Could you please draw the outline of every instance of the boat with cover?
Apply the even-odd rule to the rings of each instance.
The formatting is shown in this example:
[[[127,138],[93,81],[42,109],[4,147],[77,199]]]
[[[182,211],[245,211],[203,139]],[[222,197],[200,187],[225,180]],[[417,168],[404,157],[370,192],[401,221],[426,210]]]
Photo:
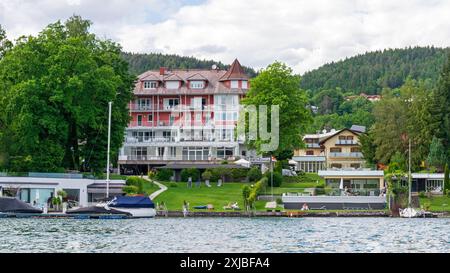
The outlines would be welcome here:
[[[109,208],[126,213],[130,213],[134,217],[154,217],[156,214],[155,206],[151,199],[147,196],[117,196],[112,200],[105,205]]]
[[[40,209],[36,208],[27,203],[20,200],[16,198],[8,197],[0,197],[0,213],[33,213],[40,214],[44,212]]]

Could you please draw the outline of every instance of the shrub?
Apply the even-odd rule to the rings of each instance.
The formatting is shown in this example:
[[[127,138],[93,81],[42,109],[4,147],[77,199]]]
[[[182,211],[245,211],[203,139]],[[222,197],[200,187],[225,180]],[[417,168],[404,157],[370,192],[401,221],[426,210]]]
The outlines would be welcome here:
[[[172,176],[173,176],[173,170],[169,169],[159,169],[157,173],[156,174],[155,178],[160,181],[170,181]]]
[[[139,188],[133,185],[127,185],[122,188],[122,191],[127,195],[139,194],[138,193],[139,189],[137,189]]]
[[[212,177],[211,176],[211,181],[216,182],[221,178],[224,183],[226,180],[227,176],[229,176],[229,169],[222,167],[219,167],[211,169]]]
[[[148,173],[148,177],[151,179],[155,179],[156,177],[156,173],[158,172],[150,170]]]
[[[202,178],[204,181],[209,180],[211,179],[212,175],[211,171],[207,170],[202,173]]]
[[[250,182],[255,182],[261,179],[262,178],[262,174],[259,168],[258,167],[254,167],[249,170],[247,175],[249,183]]]
[[[419,194],[420,199],[421,198],[425,198],[426,196],[425,192],[421,191]]]
[[[178,185],[176,182],[170,182],[169,187],[175,188],[179,186]]]
[[[247,177],[248,170],[246,169],[238,168],[234,168],[230,170],[230,175],[232,179],[232,181],[236,182],[245,181]]]
[[[127,186],[134,186],[137,188],[136,193],[137,194],[143,194],[144,192],[144,186],[148,181],[142,178],[134,176],[130,176],[132,177],[128,177],[126,183]]]
[[[181,173],[181,179],[183,182],[187,182],[189,177],[193,178],[192,179],[192,181],[197,181],[199,178],[200,174],[198,169],[194,168],[190,168],[188,169],[183,169]]]
[[[283,179],[283,177],[280,173],[274,172],[273,175],[273,187],[280,187],[282,183]],[[268,185],[271,186],[272,186],[272,179],[271,172],[267,172],[265,176],[268,180]]]
[[[283,202],[281,198],[277,198],[276,200],[277,204],[283,204]]]

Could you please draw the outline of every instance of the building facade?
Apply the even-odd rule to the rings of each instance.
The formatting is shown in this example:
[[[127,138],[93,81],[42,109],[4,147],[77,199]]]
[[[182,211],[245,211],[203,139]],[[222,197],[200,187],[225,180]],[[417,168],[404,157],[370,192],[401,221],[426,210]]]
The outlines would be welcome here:
[[[243,143],[236,139],[235,134],[239,113],[240,100],[244,97],[249,87],[249,80],[238,60],[235,60],[228,70],[222,70],[215,67],[209,70],[170,70],[162,67],[159,71],[147,71],[139,76],[134,91],[135,99],[129,103],[130,114],[132,119],[126,131],[124,144],[120,151],[118,164],[121,172],[146,173],[150,168],[164,166],[170,163],[189,164],[211,163],[216,164],[223,160],[233,160],[238,157],[247,155]]]
[[[306,172],[316,172],[327,169],[359,169],[363,167],[365,163],[361,150],[359,140],[359,135],[363,133],[364,128],[357,126],[355,126],[349,129],[347,128],[339,131],[333,130],[316,134],[305,135],[303,139],[307,148],[295,150],[293,160],[297,162],[296,169]]]

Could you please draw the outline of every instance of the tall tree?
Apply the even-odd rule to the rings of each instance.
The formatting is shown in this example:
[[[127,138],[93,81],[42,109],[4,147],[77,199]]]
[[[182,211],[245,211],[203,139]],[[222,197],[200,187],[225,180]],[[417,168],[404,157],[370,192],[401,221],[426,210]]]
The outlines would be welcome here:
[[[450,163],[450,113],[449,109],[450,101],[450,55],[449,53],[447,62],[445,65],[441,74],[438,86],[436,90],[434,90],[433,95],[432,105],[430,107],[430,111],[433,117],[433,122],[435,129],[434,134],[437,138],[441,139],[446,153],[447,158],[447,162]]]
[[[2,59],[2,58],[8,49],[9,50],[12,46],[12,42],[7,39],[6,32],[2,27],[0,24],[0,59]]]
[[[74,15],[63,24],[59,21],[48,26],[37,37],[25,37],[17,41],[17,43],[0,62],[0,80],[6,87],[1,105],[4,112],[7,134],[2,138],[12,144],[6,148],[10,158],[6,167],[23,171],[56,171],[64,169],[80,169],[82,164],[97,172],[105,167],[106,155],[108,102],[113,100],[111,149],[116,152],[122,144],[124,130],[129,120],[127,105],[131,98],[134,77],[129,74],[127,64],[120,56],[121,49],[119,45],[107,40],[101,40],[89,32],[91,22]]]
[[[310,112],[307,108],[307,99],[305,91],[299,88],[300,80],[300,76],[294,75],[292,69],[280,62],[275,62],[260,72],[258,76],[251,80],[250,90],[242,101],[243,105],[253,105],[257,107],[261,105],[266,105],[270,111],[272,105],[278,105],[280,110],[279,119],[279,144],[277,149],[271,153],[275,156],[282,156],[294,150],[299,148],[303,145],[301,136],[304,134],[308,125],[312,120]],[[249,146],[254,148],[261,153],[261,146],[268,141],[259,140],[249,142]],[[268,128],[271,128],[271,113],[268,113]]]
[[[429,152],[426,162],[428,166],[432,166],[438,168],[436,169],[442,170],[446,162],[446,157],[443,145],[442,144],[441,140],[440,140],[434,136],[430,145]]]
[[[431,140],[431,136],[434,129],[430,124],[432,116],[429,111],[430,95],[430,87],[427,82],[411,80],[407,80],[405,84],[398,90],[385,90],[383,94],[383,99],[375,105],[374,111],[375,123],[371,130],[372,131],[376,148],[375,158],[380,162],[384,164],[388,164],[394,154],[398,152],[406,157],[408,152],[408,144],[410,138],[412,143],[412,158],[413,168],[417,169],[426,158]]]
[[[364,156],[365,162],[366,160],[367,164],[372,165],[377,163],[375,158],[376,150],[376,146],[374,145],[374,141],[373,134],[369,131],[368,133],[360,135],[359,139],[361,146],[361,150]]]

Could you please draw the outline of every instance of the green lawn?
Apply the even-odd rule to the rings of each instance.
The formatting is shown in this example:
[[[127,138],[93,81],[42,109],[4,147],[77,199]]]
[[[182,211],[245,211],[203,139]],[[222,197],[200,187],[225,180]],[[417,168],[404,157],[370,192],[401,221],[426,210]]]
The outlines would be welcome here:
[[[194,211],[193,206],[202,206],[212,204],[216,210],[213,211],[224,211],[222,208],[230,203],[238,202],[239,207],[244,210],[243,205],[242,187],[247,183],[224,183],[221,187],[217,187],[217,183],[211,183],[211,188],[206,187],[203,182],[200,188],[196,188],[194,183],[192,188],[188,188],[186,183],[176,183],[177,187],[171,187],[170,183],[164,182],[162,183],[168,187],[168,190],[157,197],[154,202],[160,202],[164,201],[169,211],[170,210],[182,210],[184,200],[189,203],[191,211]]]
[[[431,198],[420,198],[420,205],[423,207],[425,203],[430,203],[430,211],[450,211],[450,197],[448,196],[434,196]]]
[[[147,195],[150,195],[155,192],[159,190],[160,188],[156,184],[149,182],[144,184],[144,190]]]

